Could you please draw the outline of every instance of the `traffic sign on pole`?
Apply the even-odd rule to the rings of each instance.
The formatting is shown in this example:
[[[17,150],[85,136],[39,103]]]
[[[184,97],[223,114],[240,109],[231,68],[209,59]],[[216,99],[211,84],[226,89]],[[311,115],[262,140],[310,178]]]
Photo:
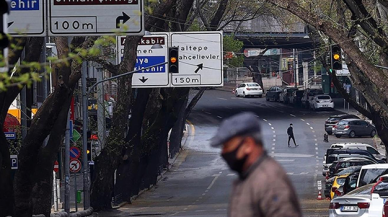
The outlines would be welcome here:
[[[14,170],[18,169],[18,156],[16,155],[10,155],[11,163],[11,169]]]
[[[78,159],[72,159],[70,162],[70,172],[75,173],[79,172],[81,169],[82,168],[81,163]]]
[[[76,147],[71,147],[70,150],[70,158],[73,159],[78,159],[80,157],[81,153],[80,149]]]
[[[171,74],[171,87],[178,87],[223,86],[223,54],[222,56],[223,49],[222,45],[223,41],[223,36],[222,32],[210,32],[177,32],[171,33],[171,39],[172,47],[179,47],[179,73],[175,73]]]
[[[55,161],[54,163],[54,167],[53,171],[56,172],[60,171],[59,170],[59,165],[58,161]]]
[[[50,2],[48,9],[48,36],[70,36],[105,35],[113,35],[119,33],[134,35],[144,35],[144,25],[143,0],[62,0],[49,0]]]
[[[167,62],[168,53],[169,37],[169,33],[156,33],[151,35],[143,36],[138,45],[137,52],[137,57],[134,70],[138,70],[147,67],[165,62]],[[132,88],[144,88],[165,87],[169,86],[168,63],[164,65],[156,66],[149,69],[138,72],[133,74],[132,83]],[[124,51],[125,36],[119,36],[117,42],[117,46],[118,56],[117,62],[120,63],[123,57]]]
[[[41,0],[12,0],[10,4],[11,13],[8,18],[8,30],[9,34],[16,36],[46,36],[45,25],[46,15],[45,2],[47,1]]]
[[[14,132],[4,132],[6,139],[13,140],[17,139],[16,138],[16,133]]]

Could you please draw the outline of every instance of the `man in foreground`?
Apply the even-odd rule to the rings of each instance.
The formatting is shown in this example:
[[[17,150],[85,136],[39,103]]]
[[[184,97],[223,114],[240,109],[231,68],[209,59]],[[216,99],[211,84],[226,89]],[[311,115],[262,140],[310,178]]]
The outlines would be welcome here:
[[[242,113],[231,117],[222,122],[216,134],[211,141],[212,147],[221,147],[222,151],[221,155],[231,169],[238,173],[239,179],[234,182],[229,207],[228,216],[235,217],[298,217],[302,216],[297,196],[293,187],[283,168],[273,159],[267,154],[263,146],[263,137],[258,119],[253,113]]]

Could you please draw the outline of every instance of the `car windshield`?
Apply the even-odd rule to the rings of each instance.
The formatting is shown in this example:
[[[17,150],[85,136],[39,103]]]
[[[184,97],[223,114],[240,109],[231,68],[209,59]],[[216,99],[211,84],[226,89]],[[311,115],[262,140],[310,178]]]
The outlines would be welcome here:
[[[331,156],[327,157],[326,163],[329,164],[330,164],[337,160],[337,157],[335,156]]]
[[[347,168],[346,168],[340,172],[338,173],[336,174],[338,175],[343,175],[352,173],[357,170],[360,170],[360,167],[349,167]]]
[[[321,99],[331,99],[331,97],[329,96],[319,96],[316,98]]]
[[[359,186],[363,186],[363,185],[372,183],[376,181],[378,177],[382,176],[380,175],[388,174],[388,169],[386,168],[374,168],[372,169],[363,169],[361,172],[360,177]]]
[[[256,87],[260,85],[253,83],[249,83],[251,84],[247,84],[247,86],[252,87]]]
[[[342,121],[338,122],[338,125],[347,125],[349,123],[346,121]]]

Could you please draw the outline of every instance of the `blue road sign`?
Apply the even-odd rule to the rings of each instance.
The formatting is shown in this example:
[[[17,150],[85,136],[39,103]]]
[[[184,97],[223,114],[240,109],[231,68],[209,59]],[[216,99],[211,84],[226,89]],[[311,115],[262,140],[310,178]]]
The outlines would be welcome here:
[[[4,132],[6,139],[8,139],[12,140],[16,139],[16,133],[14,132]]]
[[[10,155],[11,163],[11,169],[15,170],[18,169],[18,156],[16,155]]]
[[[137,70],[155,65],[162,63],[166,61],[166,57],[164,56],[138,56],[136,60],[135,66],[134,70]],[[166,71],[166,67],[163,65],[159,66],[158,66],[147,69],[143,71],[137,72],[138,73],[165,73]]]
[[[39,10],[40,6],[40,1],[34,0],[12,0],[10,4],[11,11],[18,10]]]
[[[70,137],[71,141],[73,138],[73,122],[71,119],[69,122]]]
[[[76,147],[71,147],[70,150],[70,158],[75,159],[79,158],[81,154],[80,149]]]

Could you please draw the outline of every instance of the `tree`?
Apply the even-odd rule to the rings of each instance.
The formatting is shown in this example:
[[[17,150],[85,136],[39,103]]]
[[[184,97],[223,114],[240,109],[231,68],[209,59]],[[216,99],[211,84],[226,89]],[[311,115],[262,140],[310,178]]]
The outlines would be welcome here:
[[[388,90],[385,88],[388,84],[388,76],[385,70],[375,66],[375,63],[386,67],[388,62],[387,49],[388,42],[387,33],[387,5],[385,1],[368,1],[354,0],[330,1],[322,1],[318,2],[312,1],[306,1],[302,2],[291,0],[266,0],[266,1],[295,15],[308,24],[322,35],[325,39],[329,39],[340,46],[346,55],[346,63],[348,66],[354,86],[363,94],[367,101],[368,107],[366,108],[357,104],[336,82],[339,90],[359,112],[371,119],[374,124],[383,143],[387,148],[388,142],[388,109],[387,105],[388,99]],[[373,50],[373,56],[367,55],[368,52]],[[334,7],[334,14],[331,9]],[[336,75],[331,75],[334,79]]]

